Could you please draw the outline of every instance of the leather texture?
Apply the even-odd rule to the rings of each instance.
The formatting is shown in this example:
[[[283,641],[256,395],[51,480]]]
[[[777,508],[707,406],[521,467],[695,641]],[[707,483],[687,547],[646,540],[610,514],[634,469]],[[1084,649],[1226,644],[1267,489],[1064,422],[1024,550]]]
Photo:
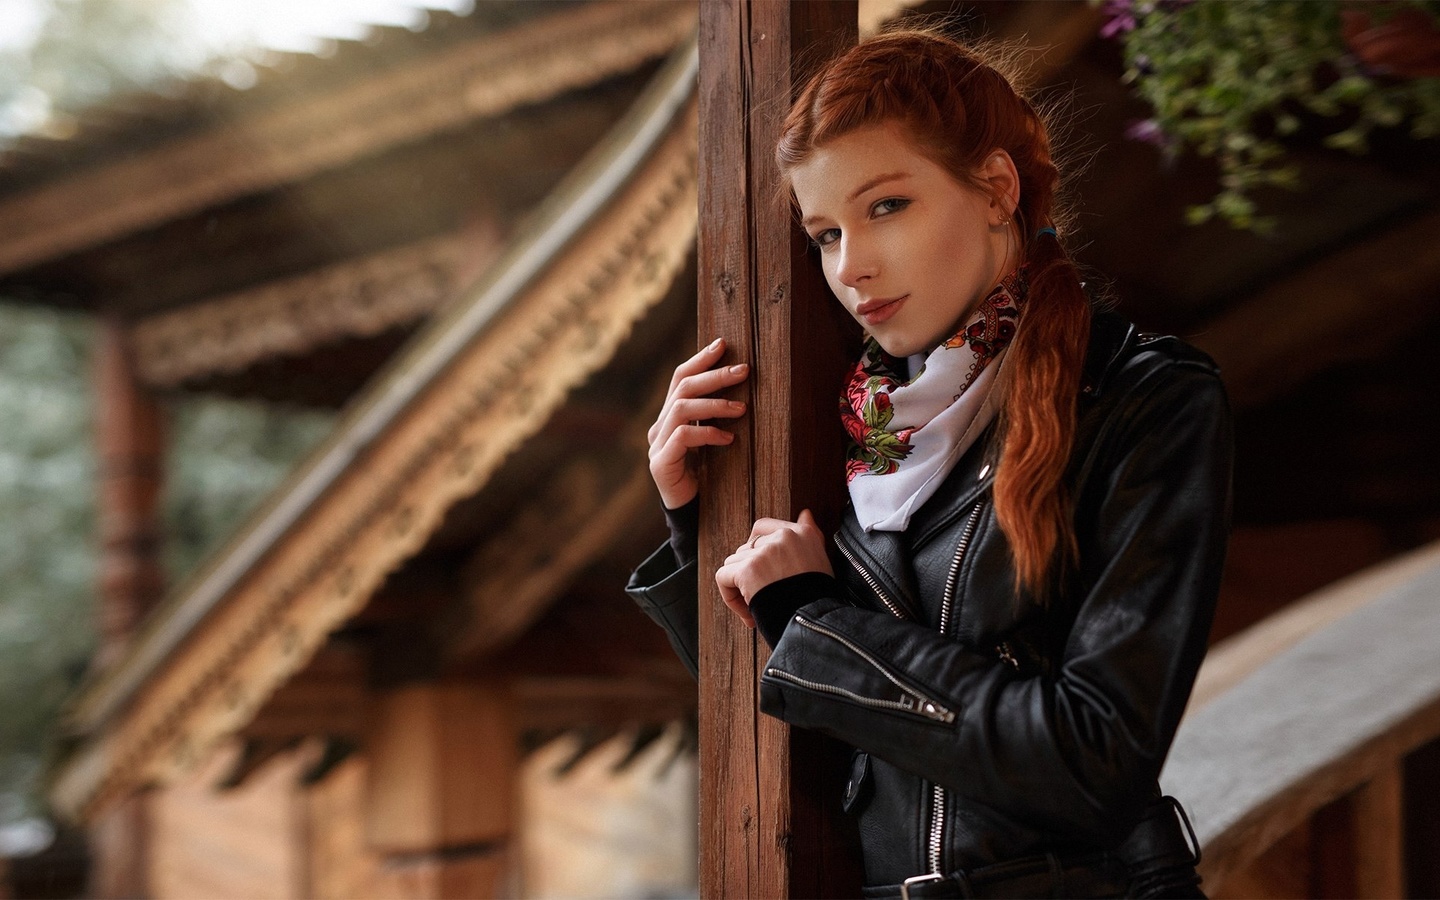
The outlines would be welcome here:
[[[991,500],[994,448],[988,439],[970,450],[904,533],[864,532],[848,513],[836,538],[834,595],[807,599],[781,633],[761,681],[761,709],[788,722],[837,737],[867,757],[852,770],[869,783],[848,785],[847,807],[859,822],[868,885],[887,885],[934,870],[935,808],[939,797],[939,872],[973,869],[1044,853],[1077,854],[1116,850],[1159,793],[1156,782],[1206,647],[1229,532],[1232,437],[1228,404],[1214,362],[1176,338],[1142,335],[1116,315],[1096,314],[1085,368],[1075,449],[1067,472],[1080,551],[1078,565],[1058,582],[1048,606],[1016,590],[1010,552]],[[692,670],[696,645],[694,566],[679,567],[664,546],[635,572],[629,591],[661,626]]]

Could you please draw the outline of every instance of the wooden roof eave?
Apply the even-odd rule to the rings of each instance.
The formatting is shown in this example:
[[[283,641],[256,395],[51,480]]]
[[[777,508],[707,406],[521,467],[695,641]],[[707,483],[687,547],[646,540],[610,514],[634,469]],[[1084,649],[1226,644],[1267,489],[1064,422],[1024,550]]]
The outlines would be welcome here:
[[[83,819],[105,801],[188,770],[213,743],[243,725],[277,686],[303,665],[331,632],[362,606],[392,570],[420,548],[453,502],[478,490],[584,378],[600,368],[645,311],[662,297],[690,254],[696,218],[696,50],[693,38],[671,57],[629,115],[536,211],[480,284],[429,325],[348,411],[335,432],[211,562],[177,590],[114,669],[81,690],[71,705],[66,725],[77,741],[56,766],[50,795],[62,815]]]
[[[0,276],[11,277],[30,268],[240,197],[297,181],[383,151],[574,90],[637,67],[672,50],[694,26],[694,6],[689,3],[602,2],[542,18],[446,50],[434,59],[345,85],[336,90],[156,147],[133,157],[83,169],[0,200]]]

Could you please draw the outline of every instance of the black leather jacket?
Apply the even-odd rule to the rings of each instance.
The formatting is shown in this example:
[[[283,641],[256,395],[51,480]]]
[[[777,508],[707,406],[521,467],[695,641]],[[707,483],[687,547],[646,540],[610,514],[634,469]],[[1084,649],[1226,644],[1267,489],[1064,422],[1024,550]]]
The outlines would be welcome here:
[[[1209,358],[1175,338],[1141,335],[1117,316],[1097,314],[1085,367],[1076,443],[1067,475],[1074,499],[1079,561],[1047,608],[1015,595],[1012,562],[991,501],[994,448],[982,443],[969,451],[903,533],[864,532],[849,512],[836,539],[836,579],[802,575],[762,590],[751,606],[774,648],[761,684],[761,709],[793,725],[822,731],[858,748],[845,806],[858,817],[868,884],[895,884],[918,874],[968,869],[1041,853],[1083,853],[1116,848],[1157,793],[1157,778],[1205,650],[1228,537],[1232,441],[1228,405],[1216,368]],[[629,589],[641,607],[667,630],[681,658],[695,670],[695,572],[666,545],[637,569]]]

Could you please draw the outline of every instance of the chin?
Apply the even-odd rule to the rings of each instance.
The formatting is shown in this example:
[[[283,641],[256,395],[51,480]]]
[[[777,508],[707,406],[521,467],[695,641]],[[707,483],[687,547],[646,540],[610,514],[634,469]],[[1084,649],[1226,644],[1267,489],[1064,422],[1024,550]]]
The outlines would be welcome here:
[[[908,340],[899,336],[882,336],[873,334],[871,335],[885,352],[889,355],[896,358],[905,358],[920,352],[924,352],[927,348],[912,340]]]

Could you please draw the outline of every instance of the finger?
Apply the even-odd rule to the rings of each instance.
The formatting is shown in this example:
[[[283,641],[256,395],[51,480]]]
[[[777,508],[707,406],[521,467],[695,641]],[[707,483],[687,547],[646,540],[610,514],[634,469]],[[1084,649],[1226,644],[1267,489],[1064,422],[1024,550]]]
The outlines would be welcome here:
[[[741,363],[732,366],[709,370],[683,378],[670,388],[659,415],[647,434],[647,439],[654,442],[669,421],[673,421],[672,412],[678,401],[700,398],[740,383],[748,376],[749,364]]]
[[[723,355],[725,344],[724,338],[717,338],[675,368],[667,392],[667,396],[660,415],[647,432],[647,439],[653,442],[676,387],[684,378],[699,373],[713,366]]]
[[[731,444],[736,439],[734,434],[716,426],[683,425],[674,430],[668,440],[652,451],[650,456],[652,467],[682,463],[688,450],[705,446],[722,446]]]
[[[666,412],[663,419],[657,423],[657,434],[652,437],[652,441],[665,441],[672,430],[688,423],[713,419],[732,419],[743,415],[748,405],[741,401],[716,398],[702,398],[700,399],[677,399]]]
[[[819,529],[814,517],[809,509],[803,509],[797,519],[797,524],[804,527]]]
[[[723,602],[750,627],[754,627],[754,620],[742,592],[735,583],[735,577],[738,573],[738,567],[728,564],[717,569],[715,579]]]
[[[671,389],[687,376],[696,374],[712,367],[717,359],[722,357],[726,345],[723,338],[716,338],[709,344],[702,348],[689,358],[676,367],[672,376]]]
[[[672,402],[677,399],[695,398],[709,395],[739,383],[747,377],[749,372],[749,364],[742,362],[731,365],[706,370],[683,378],[672,389],[666,402]]]
[[[773,518],[760,518],[753,524],[751,533],[752,539],[775,533],[781,531],[794,529],[796,523],[781,519]]]
[[[744,401],[719,398],[703,398],[695,399],[683,398],[676,400],[671,409],[671,417],[679,421],[692,421],[716,418],[734,418],[743,414],[748,406]]]

